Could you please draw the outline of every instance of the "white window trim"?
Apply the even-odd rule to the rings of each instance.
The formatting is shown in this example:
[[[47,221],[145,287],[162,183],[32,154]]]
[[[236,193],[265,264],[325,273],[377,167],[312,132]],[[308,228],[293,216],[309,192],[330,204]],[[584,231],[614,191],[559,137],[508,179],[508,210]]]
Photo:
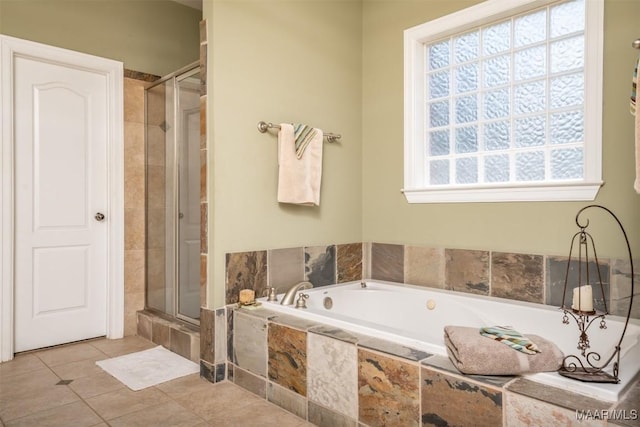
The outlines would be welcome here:
[[[423,138],[425,131],[425,101],[420,94],[424,94],[424,42],[433,41],[518,14],[534,8],[546,6],[559,0],[489,0],[477,5],[408,29],[404,33],[404,186],[403,193],[409,203],[491,202],[526,201],[583,201],[594,200],[602,184],[602,105],[604,0],[585,0],[585,60],[584,66],[585,74],[585,104],[584,178],[578,181],[531,183],[507,183],[499,185],[467,185],[425,186],[423,170],[426,156]]]

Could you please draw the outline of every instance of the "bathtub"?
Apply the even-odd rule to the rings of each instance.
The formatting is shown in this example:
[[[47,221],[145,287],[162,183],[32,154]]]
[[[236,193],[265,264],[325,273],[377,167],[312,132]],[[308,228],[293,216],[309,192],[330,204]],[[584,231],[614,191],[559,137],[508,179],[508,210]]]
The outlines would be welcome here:
[[[320,287],[303,291],[308,296],[306,309],[296,309],[294,305],[286,306],[260,299],[264,307],[275,311],[289,314],[357,333],[373,336],[434,354],[447,356],[443,335],[444,326],[451,325],[478,327],[493,325],[510,325],[522,333],[540,335],[554,342],[564,353],[577,355],[578,328],[572,317],[568,325],[562,323],[563,312],[557,307],[415,286],[388,282],[368,280]],[[640,324],[635,320],[628,325],[622,346],[619,370],[620,383],[616,384],[589,383],[569,379],[554,372],[539,373],[526,375],[531,380],[606,401],[617,401],[640,369]],[[597,320],[588,330],[592,351],[598,352],[604,362],[612,354],[624,326],[624,319],[613,316],[606,316],[607,329],[600,329]]]

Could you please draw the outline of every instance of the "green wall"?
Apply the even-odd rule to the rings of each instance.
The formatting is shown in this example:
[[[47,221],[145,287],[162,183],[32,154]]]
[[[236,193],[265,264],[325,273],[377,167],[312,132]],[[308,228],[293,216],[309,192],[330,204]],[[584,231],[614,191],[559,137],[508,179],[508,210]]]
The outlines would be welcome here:
[[[571,236],[577,231],[574,221],[575,213],[588,202],[436,204],[408,204],[400,191],[403,186],[403,30],[477,3],[477,1],[395,1],[368,0],[364,2],[363,19],[363,239],[367,241],[546,254],[568,254]],[[636,256],[640,255],[640,197],[632,188],[634,176],[633,119],[629,112],[629,98],[633,66],[639,52],[629,46],[639,36],[637,19],[640,15],[640,0],[606,0],[605,7],[603,161],[603,178],[605,183],[594,202],[607,206],[617,214],[627,230]],[[592,214],[592,230],[600,256],[626,256],[624,242],[614,222],[601,214]]]
[[[224,305],[225,253],[231,252],[355,242],[361,241],[361,150],[361,100],[362,4],[358,1],[231,1],[205,1],[203,15],[209,22],[208,94],[209,164],[209,307]],[[277,133],[260,134],[255,126],[259,120],[270,122],[303,122],[343,136],[339,143],[324,145],[321,198],[319,208],[277,203]]]
[[[7,35],[121,61],[127,69],[163,76],[197,60],[199,56],[199,24],[202,12],[167,0],[0,0],[0,33]]]

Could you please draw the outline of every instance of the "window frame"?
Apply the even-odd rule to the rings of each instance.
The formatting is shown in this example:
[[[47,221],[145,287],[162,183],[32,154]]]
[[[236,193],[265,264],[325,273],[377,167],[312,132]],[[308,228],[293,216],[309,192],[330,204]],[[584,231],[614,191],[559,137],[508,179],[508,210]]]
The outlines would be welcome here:
[[[554,181],[547,180],[533,183],[465,184],[454,184],[431,186],[424,184],[427,153],[425,141],[426,123],[425,69],[426,65],[424,45],[457,34],[494,22],[558,3],[563,0],[489,0],[479,4],[416,26],[404,31],[404,187],[402,191],[409,203],[496,202],[549,201],[581,201],[594,200],[602,184],[602,132],[604,0],[584,0],[585,5],[584,114],[584,173],[582,180]]]

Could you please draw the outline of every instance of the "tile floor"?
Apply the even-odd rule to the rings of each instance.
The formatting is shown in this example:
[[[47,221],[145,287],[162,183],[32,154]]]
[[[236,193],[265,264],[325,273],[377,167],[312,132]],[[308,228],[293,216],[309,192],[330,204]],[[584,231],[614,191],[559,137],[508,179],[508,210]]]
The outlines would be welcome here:
[[[154,347],[153,343],[137,336],[116,340],[100,339],[17,355],[11,362],[0,363],[0,427],[27,426],[71,426],[75,427],[90,426],[266,426],[298,427],[312,425],[278,407],[227,381],[215,384],[203,380],[196,374],[184,377],[136,392],[131,390],[96,366],[96,361]]]

